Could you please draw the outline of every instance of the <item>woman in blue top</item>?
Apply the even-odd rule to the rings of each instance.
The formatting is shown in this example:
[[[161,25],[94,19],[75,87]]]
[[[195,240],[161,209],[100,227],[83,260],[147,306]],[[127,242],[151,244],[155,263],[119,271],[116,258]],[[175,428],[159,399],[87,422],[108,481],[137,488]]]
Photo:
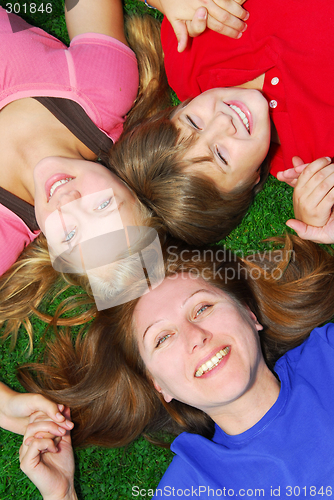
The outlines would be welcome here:
[[[294,238],[294,248],[288,238],[284,249],[241,260],[221,248],[201,250],[169,245],[165,248],[166,279],[157,288],[133,302],[100,315],[73,357],[82,369],[72,396],[67,388],[73,384],[60,377],[66,343],[53,347],[52,355],[57,367],[57,373],[48,367],[40,368],[45,388],[58,390],[53,396],[73,406],[73,419],[77,427],[75,439],[114,445],[126,444],[143,431],[162,427],[180,434],[171,446],[176,455],[155,493],[157,498],[174,496],[207,498],[223,496],[300,496],[304,498],[332,496],[334,485],[333,447],[334,379],[334,325],[310,330],[333,315],[334,258],[315,245]],[[34,439],[36,432],[48,430],[48,422],[37,421],[28,429],[21,451],[21,467],[36,484],[45,499],[75,498],[72,475],[73,462],[69,434],[57,445],[51,439]],[[95,402],[85,406],[84,399],[95,386],[101,391]],[[84,421],[98,411],[90,420],[91,436],[85,436]],[[50,493],[49,486],[57,475],[57,488]],[[96,435],[99,420],[103,422],[103,429]],[[72,472],[63,473],[61,467]]]

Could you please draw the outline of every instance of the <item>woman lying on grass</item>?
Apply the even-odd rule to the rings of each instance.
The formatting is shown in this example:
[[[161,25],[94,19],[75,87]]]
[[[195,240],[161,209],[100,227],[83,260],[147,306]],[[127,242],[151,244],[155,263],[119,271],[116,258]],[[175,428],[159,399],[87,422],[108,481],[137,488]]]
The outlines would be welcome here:
[[[331,496],[333,487],[332,454],[334,433],[331,416],[334,410],[333,385],[333,324],[312,330],[333,315],[334,258],[316,245],[293,238],[286,240],[285,248],[241,259],[218,248],[199,250],[171,243],[165,249],[166,279],[155,290],[121,307],[100,313],[86,338],[73,348],[70,338],[60,338],[50,351],[46,365],[33,366],[38,375],[37,383],[24,371],[23,378],[28,389],[44,388],[43,393],[72,406],[74,426],[73,436],[76,443],[98,443],[107,446],[121,446],[136,438],[141,433],[164,429],[179,435],[171,446],[176,455],[158,488],[155,498],[168,497],[171,487],[186,494],[193,489],[205,486],[204,498],[209,498],[208,489],[240,492],[261,489],[269,497],[271,488],[280,489],[281,496],[289,496],[295,484],[305,489],[305,498],[315,493]],[[57,446],[52,439],[35,439],[36,434],[47,429],[47,424],[41,420],[28,427],[20,453],[21,467],[41,491],[44,499],[75,498],[72,473],[73,463],[69,432]],[[65,359],[72,359],[71,369],[66,369]]]
[[[326,62],[334,56],[332,35],[333,2],[326,0],[319,9],[314,3],[253,0],[245,5],[250,14],[247,29],[239,40],[224,37],[208,29],[199,37],[189,40],[185,52],[177,52],[177,41],[167,20],[162,23],[162,43],[165,56],[165,65],[169,83],[180,99],[194,98],[180,106],[130,130],[112,153],[112,163],[123,175],[143,203],[157,214],[172,234],[192,244],[208,243],[222,239],[241,221],[255,195],[262,187],[269,169],[275,175],[286,169],[278,178],[292,182],[301,171],[292,169],[292,157],[296,155],[307,163],[326,156],[334,156],[333,143],[332,70]],[[326,178],[333,173],[328,161],[322,174]],[[309,223],[308,215],[297,210],[302,221]],[[271,144],[270,162],[265,161]],[[324,225],[320,221],[313,221],[313,225]]]

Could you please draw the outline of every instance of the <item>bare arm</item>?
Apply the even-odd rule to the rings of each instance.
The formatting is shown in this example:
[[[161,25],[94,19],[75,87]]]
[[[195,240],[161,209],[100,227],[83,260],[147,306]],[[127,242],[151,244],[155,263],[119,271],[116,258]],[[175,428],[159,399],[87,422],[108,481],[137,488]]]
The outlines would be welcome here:
[[[123,15],[123,10],[121,0],[65,0],[65,15],[68,33],[71,40],[77,35],[83,34],[91,32],[107,35],[115,38],[125,44],[127,44],[124,32]]]

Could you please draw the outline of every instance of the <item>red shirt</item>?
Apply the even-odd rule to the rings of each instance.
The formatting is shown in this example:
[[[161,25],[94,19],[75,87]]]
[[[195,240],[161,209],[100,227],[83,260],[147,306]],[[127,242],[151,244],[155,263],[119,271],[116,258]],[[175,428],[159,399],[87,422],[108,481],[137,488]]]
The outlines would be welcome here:
[[[211,88],[237,86],[249,81],[265,73],[263,92],[269,102],[271,118],[275,124],[282,145],[273,159],[271,173],[275,176],[278,171],[292,167],[291,157],[298,154],[306,163],[323,156],[334,156],[334,4],[333,0],[321,0],[317,2],[306,0],[249,0],[245,5],[250,14],[247,29],[240,39],[236,40],[228,38],[210,30],[206,30],[201,36],[191,39],[186,50],[180,55],[177,51],[177,41],[169,22],[164,18],[161,33],[162,43],[165,55],[165,65],[169,83],[181,100],[195,96]]]

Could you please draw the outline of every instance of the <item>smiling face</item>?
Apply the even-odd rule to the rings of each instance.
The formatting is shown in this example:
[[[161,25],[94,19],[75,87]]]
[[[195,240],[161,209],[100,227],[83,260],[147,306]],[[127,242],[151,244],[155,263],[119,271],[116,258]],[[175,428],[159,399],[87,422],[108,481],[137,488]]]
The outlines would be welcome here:
[[[54,259],[65,252],[70,253],[82,243],[95,237],[122,229],[126,226],[132,226],[137,225],[135,214],[135,205],[136,201],[130,190],[113,174],[106,168],[99,164],[82,160],[71,159],[59,157],[50,157],[44,159],[36,165],[34,172],[35,194],[35,211],[37,221],[48,242],[49,248]]]
[[[270,142],[270,121],[267,101],[260,92],[252,89],[230,88],[218,88],[204,92],[180,109],[173,115],[172,120],[181,131],[181,137],[188,137],[193,134],[197,136],[196,141],[191,145],[184,158],[188,160],[205,157],[210,157],[212,161],[194,163],[186,169],[189,171],[201,173],[208,177],[223,191],[230,191],[244,183],[253,179],[255,184],[259,181],[258,169],[268,153]]]
[[[168,403],[172,398],[200,409],[207,413],[213,418],[228,406],[250,394],[252,405],[256,400],[255,394],[271,373],[265,363],[259,343],[258,330],[262,329],[255,317],[247,308],[241,308],[227,295],[199,278],[192,277],[188,274],[179,274],[176,279],[167,279],[156,289],[140,299],[134,311],[134,321],[140,353],[157,389],[161,392]]]

